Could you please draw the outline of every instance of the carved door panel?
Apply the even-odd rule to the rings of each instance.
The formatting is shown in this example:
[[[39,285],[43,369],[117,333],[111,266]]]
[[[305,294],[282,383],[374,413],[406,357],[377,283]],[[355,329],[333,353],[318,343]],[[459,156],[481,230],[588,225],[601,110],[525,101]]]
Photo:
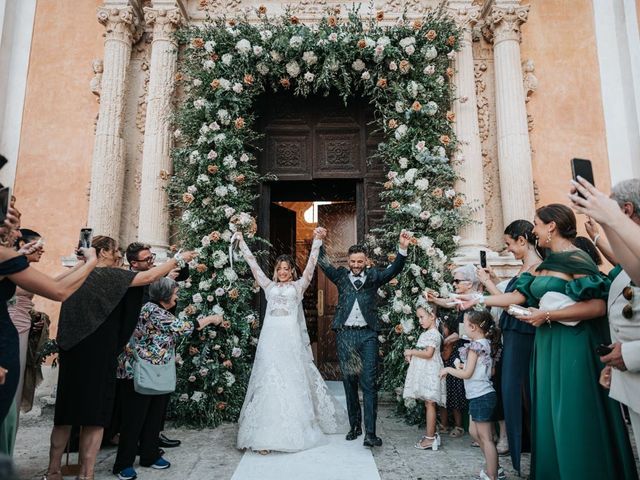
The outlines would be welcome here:
[[[271,204],[270,211],[270,241],[273,246],[273,253],[275,257],[282,254],[288,254],[295,258],[296,224],[296,212],[275,204]]]
[[[336,286],[318,268],[318,354],[317,363],[320,371],[325,379],[334,380],[339,380],[341,376],[338,364],[335,333],[330,329],[334,317],[338,299],[338,292]],[[347,202],[328,205],[319,205],[318,210],[318,224],[328,229],[328,235],[325,244],[325,251],[334,266],[347,266],[347,249],[357,241],[356,205],[352,202]]]

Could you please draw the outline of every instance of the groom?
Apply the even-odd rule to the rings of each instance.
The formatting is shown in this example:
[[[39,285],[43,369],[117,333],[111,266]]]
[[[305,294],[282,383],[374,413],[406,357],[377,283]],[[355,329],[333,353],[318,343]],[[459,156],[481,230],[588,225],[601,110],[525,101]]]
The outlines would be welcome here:
[[[358,394],[358,382],[363,390],[365,432],[364,446],[370,447],[382,445],[382,439],[376,436],[377,396],[376,379],[378,355],[378,322],[376,300],[377,290],[400,273],[404,266],[411,236],[404,232],[400,236],[398,254],[392,264],[385,269],[375,268],[366,268],[368,261],[365,246],[355,245],[349,248],[348,268],[332,266],[322,246],[318,263],[325,274],[338,288],[339,296],[332,327],[337,334],[337,349],[339,364],[342,372],[350,425],[350,430],[346,436],[346,440],[354,440],[362,434],[362,416]],[[321,234],[326,237],[326,230]]]

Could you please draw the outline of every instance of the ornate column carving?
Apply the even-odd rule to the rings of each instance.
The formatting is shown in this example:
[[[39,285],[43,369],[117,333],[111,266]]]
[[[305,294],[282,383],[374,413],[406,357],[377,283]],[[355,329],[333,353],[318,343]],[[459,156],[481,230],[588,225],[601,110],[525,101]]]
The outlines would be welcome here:
[[[141,177],[141,183],[138,238],[142,241],[150,244],[155,251],[166,251],[169,245],[169,223],[168,198],[165,190],[168,178],[167,173],[172,171],[170,152],[171,145],[170,118],[172,111],[172,99],[177,68],[177,46],[173,34],[185,19],[178,8],[163,9],[144,7],[145,22],[154,28],[150,64]]]
[[[529,6],[521,6],[507,1],[505,5],[498,1],[493,5],[489,5],[486,22],[493,39],[496,89],[496,112],[498,155],[503,216],[505,226],[519,218],[532,220],[535,210],[535,204],[530,144],[521,65],[520,44],[521,35],[520,27],[527,19]]]
[[[475,255],[478,249],[486,249],[485,195],[484,197],[483,164],[478,118],[474,65],[472,46],[472,29],[480,17],[480,7],[472,5],[472,0],[449,1],[448,7],[454,19],[462,31],[461,47],[455,58],[455,76],[454,81],[457,91],[457,97],[453,105],[455,116],[455,131],[460,145],[459,152],[461,161],[457,166],[458,173],[462,179],[455,188],[463,193],[467,200],[474,208],[471,217],[472,222],[461,231],[460,251],[461,255]]]
[[[97,15],[98,21],[106,28],[104,47],[104,67],[99,111],[92,162],[92,166],[88,223],[97,233],[111,236],[117,239],[119,234],[124,174],[124,142],[122,136],[124,101],[126,78],[134,35],[136,31],[137,21],[131,6],[123,7],[99,7]]]

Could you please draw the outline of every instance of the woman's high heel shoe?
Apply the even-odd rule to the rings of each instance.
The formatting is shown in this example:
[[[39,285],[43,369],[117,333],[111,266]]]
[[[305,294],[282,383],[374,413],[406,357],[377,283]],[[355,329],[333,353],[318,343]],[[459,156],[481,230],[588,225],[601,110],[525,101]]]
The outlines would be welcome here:
[[[55,472],[47,472],[43,475],[42,480],[63,480],[62,472],[59,470]]]

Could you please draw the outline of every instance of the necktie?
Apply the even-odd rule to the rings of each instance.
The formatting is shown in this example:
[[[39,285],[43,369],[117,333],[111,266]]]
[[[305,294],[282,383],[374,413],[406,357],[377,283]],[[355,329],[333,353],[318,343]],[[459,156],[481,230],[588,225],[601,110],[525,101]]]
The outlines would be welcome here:
[[[360,288],[363,284],[362,280],[361,280],[358,278],[356,278],[353,283],[356,288],[356,289],[360,289]]]

